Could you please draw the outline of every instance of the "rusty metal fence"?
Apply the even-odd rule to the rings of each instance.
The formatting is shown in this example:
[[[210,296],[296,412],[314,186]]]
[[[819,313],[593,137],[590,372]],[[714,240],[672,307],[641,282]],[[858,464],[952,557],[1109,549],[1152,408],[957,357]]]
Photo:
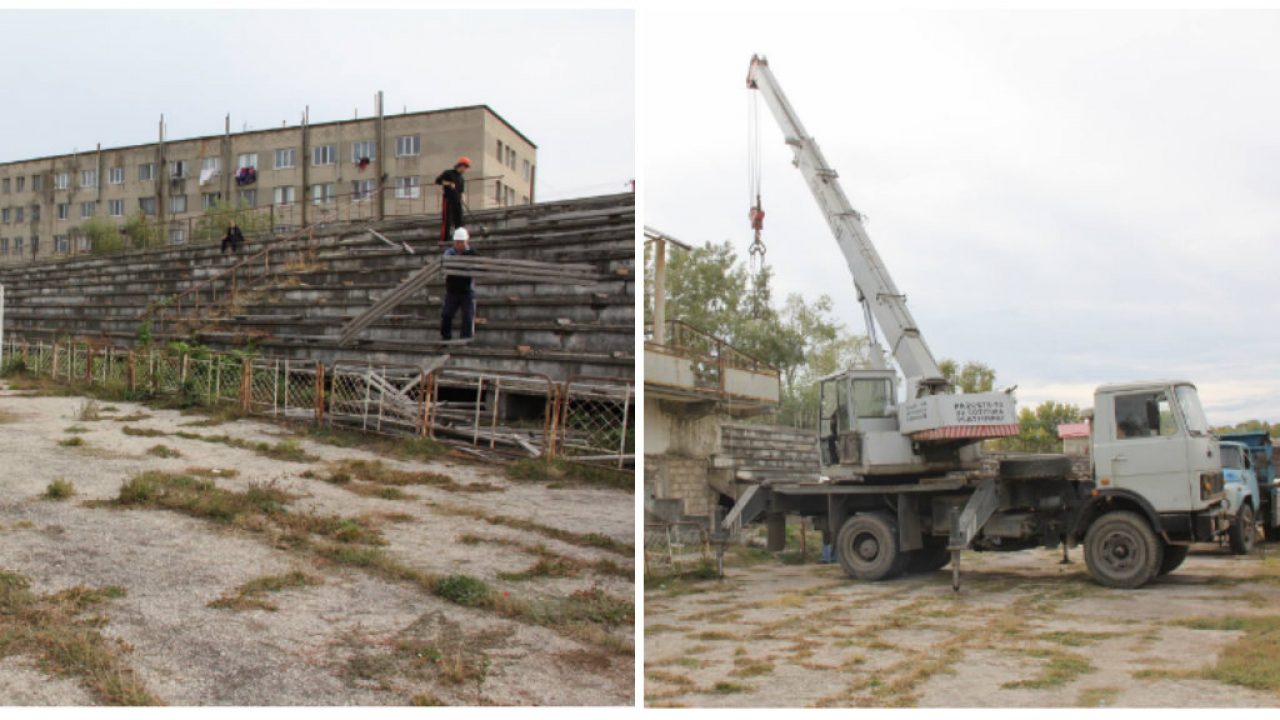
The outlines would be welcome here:
[[[563,457],[583,462],[608,465],[621,469],[634,462],[635,435],[634,420],[635,391],[633,383],[605,377],[574,376],[566,383],[560,409],[558,442],[559,452]]]
[[[425,428],[431,438],[459,442],[495,453],[525,457],[554,457],[557,411],[561,388],[546,375],[509,371],[498,371],[452,367],[434,370],[425,415]]]
[[[329,368],[320,363],[204,350],[180,352],[154,347],[133,349],[73,342],[42,343],[6,338],[0,355],[6,368],[65,383],[90,386],[139,398],[165,396],[178,398],[183,406],[234,406],[246,414],[294,420],[396,436],[425,436],[485,455],[563,460],[623,470],[635,467],[635,387],[629,380],[579,376],[561,384],[542,374],[455,367],[429,369],[407,365],[337,362]]]
[[[711,567],[714,562],[710,533],[703,524],[690,522],[646,523],[644,527],[644,569],[646,577],[660,577],[680,574]]]

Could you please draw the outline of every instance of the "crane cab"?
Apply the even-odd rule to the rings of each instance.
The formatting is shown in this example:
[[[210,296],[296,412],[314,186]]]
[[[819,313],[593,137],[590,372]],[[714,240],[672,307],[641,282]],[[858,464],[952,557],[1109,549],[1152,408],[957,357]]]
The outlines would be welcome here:
[[[1003,393],[940,394],[905,400],[898,399],[898,377],[892,369],[859,369],[830,375],[819,380],[819,443],[823,474],[833,481],[867,481],[879,476],[890,476],[897,482],[905,477],[976,469],[980,460],[976,441],[1018,433],[1012,397]]]

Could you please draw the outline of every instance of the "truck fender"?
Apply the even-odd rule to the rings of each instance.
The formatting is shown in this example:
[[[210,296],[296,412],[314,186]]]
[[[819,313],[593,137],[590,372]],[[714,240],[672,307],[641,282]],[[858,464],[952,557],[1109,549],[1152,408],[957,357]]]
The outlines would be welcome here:
[[[1147,519],[1155,533],[1168,543],[1169,538],[1162,528],[1158,514],[1150,503],[1141,495],[1132,491],[1123,489],[1096,490],[1080,509],[1067,536],[1078,541],[1083,538],[1092,522],[1105,513],[1114,510],[1130,510],[1138,513]]]

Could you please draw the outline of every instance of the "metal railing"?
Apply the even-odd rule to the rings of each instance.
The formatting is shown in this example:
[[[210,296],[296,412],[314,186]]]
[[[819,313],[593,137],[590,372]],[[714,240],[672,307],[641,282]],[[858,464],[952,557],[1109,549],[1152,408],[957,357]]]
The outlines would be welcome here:
[[[646,523],[644,527],[644,572],[647,577],[659,577],[674,575],[710,566],[713,561],[710,534],[702,524],[691,522]]]
[[[339,362],[327,368],[323,363],[204,350],[179,351],[156,347],[128,348],[71,341],[44,343],[6,337],[0,349],[0,366],[67,384],[100,388],[139,398],[165,396],[179,398],[184,406],[234,406],[245,414],[302,421],[319,426],[341,426],[385,435],[427,437],[489,455],[563,460],[618,469],[634,467],[635,395],[631,381],[607,378],[575,377],[563,385],[542,374],[454,367],[429,369],[406,365]]]

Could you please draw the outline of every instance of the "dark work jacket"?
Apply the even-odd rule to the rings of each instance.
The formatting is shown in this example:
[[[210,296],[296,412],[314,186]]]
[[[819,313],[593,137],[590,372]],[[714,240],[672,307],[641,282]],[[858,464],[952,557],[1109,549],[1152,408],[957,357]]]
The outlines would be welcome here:
[[[463,295],[469,294],[472,290],[472,277],[459,275],[447,275],[445,279],[446,292],[450,294]],[[470,256],[476,255],[475,250],[469,247],[460,253],[455,251],[454,247],[449,247],[443,252],[446,257],[459,255]]]
[[[238,226],[229,228],[224,239],[224,243],[229,243],[236,247],[238,247],[243,244],[245,240],[243,235]]]
[[[454,188],[445,187],[444,192],[445,196],[450,199],[460,199],[463,193],[465,186],[463,174],[455,169],[451,168],[441,173],[434,182],[438,185],[442,185],[444,181],[450,181],[454,183]]]

